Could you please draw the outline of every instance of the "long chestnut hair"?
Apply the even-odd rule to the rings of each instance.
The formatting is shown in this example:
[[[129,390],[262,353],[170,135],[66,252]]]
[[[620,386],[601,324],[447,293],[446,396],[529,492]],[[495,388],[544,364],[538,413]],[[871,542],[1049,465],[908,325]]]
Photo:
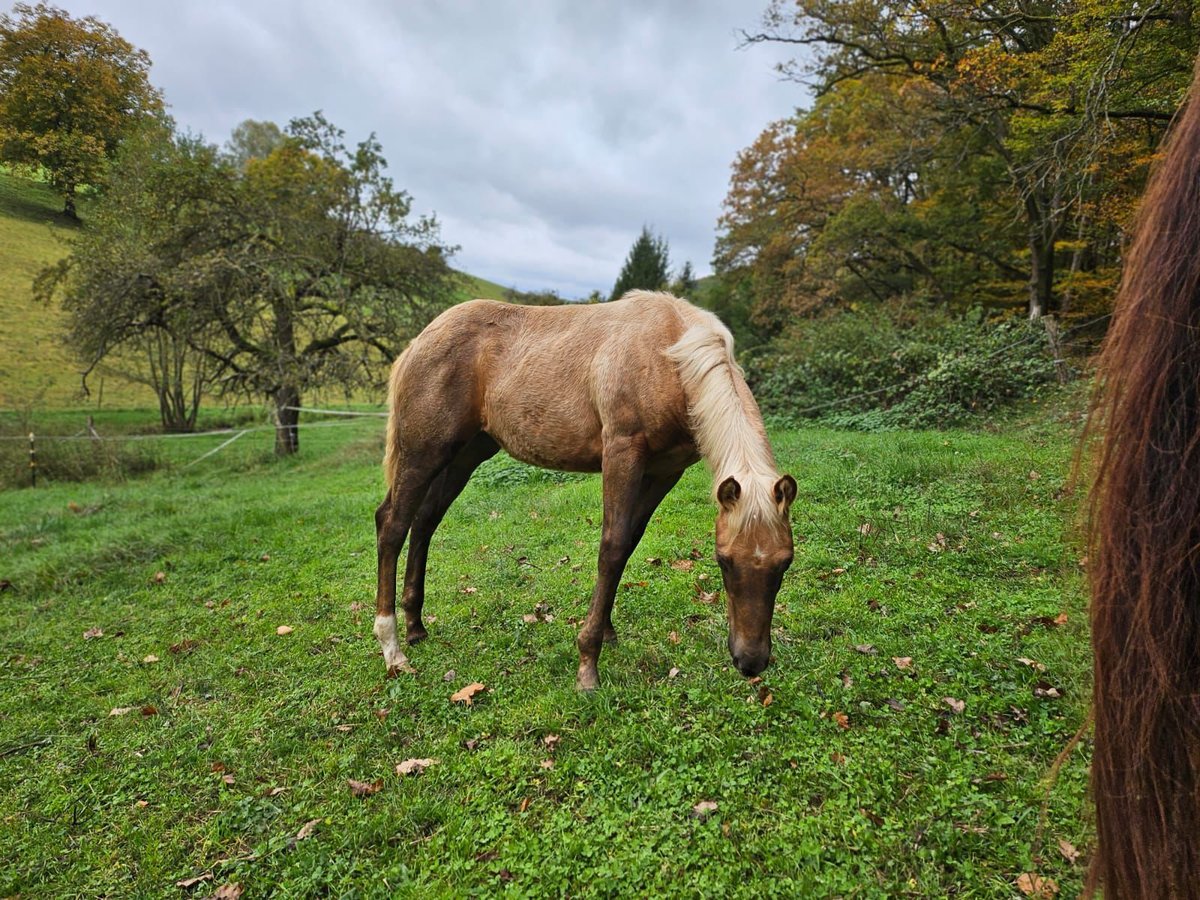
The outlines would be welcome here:
[[[1200,95],[1195,79],[1147,189],[1103,352],[1094,421],[1102,430],[1091,500],[1090,557],[1095,730],[1092,787],[1097,816],[1098,844],[1088,881],[1089,894],[1099,889],[1106,898],[1200,898]]]

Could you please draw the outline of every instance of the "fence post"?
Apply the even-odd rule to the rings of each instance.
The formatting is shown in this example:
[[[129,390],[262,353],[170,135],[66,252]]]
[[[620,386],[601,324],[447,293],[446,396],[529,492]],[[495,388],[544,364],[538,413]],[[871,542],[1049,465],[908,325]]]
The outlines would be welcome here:
[[[1046,331],[1051,352],[1053,357],[1057,379],[1060,384],[1066,384],[1069,380],[1069,369],[1063,357],[1060,334],[1057,321],[1053,315],[1042,316],[1042,321]]]
[[[37,465],[35,441],[35,436],[33,430],[28,434],[29,444],[29,464],[31,479],[31,487],[36,488],[37,472]]]

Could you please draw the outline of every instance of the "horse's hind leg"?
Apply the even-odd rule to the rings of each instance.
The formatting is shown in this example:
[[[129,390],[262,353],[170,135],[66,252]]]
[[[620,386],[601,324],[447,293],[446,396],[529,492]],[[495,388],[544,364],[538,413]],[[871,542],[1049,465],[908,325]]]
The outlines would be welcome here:
[[[412,524],[408,545],[408,553],[401,604],[405,612],[407,641],[411,644],[423,639],[427,634],[421,616],[424,601],[426,565],[431,538],[448,509],[463,489],[478,466],[497,452],[499,447],[491,437],[481,432],[464,446],[449,465],[444,468],[430,486]]]

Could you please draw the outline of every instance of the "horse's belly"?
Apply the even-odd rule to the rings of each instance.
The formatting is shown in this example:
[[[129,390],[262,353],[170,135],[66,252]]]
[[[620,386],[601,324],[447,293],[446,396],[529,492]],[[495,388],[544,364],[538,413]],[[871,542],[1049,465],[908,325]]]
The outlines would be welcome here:
[[[575,436],[563,436],[551,441],[540,440],[538,436],[525,433],[496,433],[502,429],[485,429],[510,456],[522,461],[539,467],[564,471],[596,472],[601,470],[602,448],[598,437],[591,441]]]

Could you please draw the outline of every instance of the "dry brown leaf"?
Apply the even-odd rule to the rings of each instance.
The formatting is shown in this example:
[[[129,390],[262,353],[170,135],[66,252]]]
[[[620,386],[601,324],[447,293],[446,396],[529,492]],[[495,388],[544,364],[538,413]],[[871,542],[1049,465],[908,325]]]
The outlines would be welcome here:
[[[856,644],[855,649],[860,654],[873,656],[877,655],[878,651],[873,645],[867,644],[857,645]]]
[[[170,652],[174,654],[185,654],[191,652],[199,644],[196,640],[188,638],[169,647]]]
[[[1046,665],[1028,658],[1021,658],[1017,658],[1017,661],[1036,670],[1043,673],[1046,669]]]
[[[858,531],[861,535],[866,536],[870,534],[874,531],[874,528],[870,522],[865,522],[858,527]]]
[[[374,714],[380,721],[384,721],[387,717],[390,711],[390,708],[379,708],[374,711]]]
[[[335,730],[343,733],[347,733],[352,731],[354,727],[352,724],[343,723],[335,726]]]
[[[235,776],[231,774],[225,774],[221,776],[221,781],[228,786],[231,786],[235,784]]]
[[[678,571],[689,572],[693,570],[695,565],[694,561],[690,559],[680,559],[671,561],[670,567]]]
[[[519,813],[525,813],[528,809],[530,805],[530,801],[528,797],[523,798],[519,805]]]
[[[553,752],[560,741],[560,736],[556,734],[549,734],[543,737],[542,742],[548,751]]]
[[[676,667],[672,667],[668,673],[668,678],[675,679],[680,673],[680,669]]]
[[[1047,900],[1059,893],[1058,885],[1051,879],[1043,877],[1034,873],[1023,873],[1016,879],[1016,886],[1025,895],[1043,900]]]
[[[268,788],[264,793],[264,796],[269,798],[277,796],[289,790],[285,787],[277,787]]]
[[[84,640],[90,640],[102,637],[105,635],[101,627],[94,627],[84,631],[83,636]]]
[[[472,682],[451,695],[450,700],[455,703],[464,703],[467,705],[473,705],[473,698],[478,694],[487,690],[486,684],[478,682]]]
[[[260,561],[264,562],[268,561],[272,558],[269,553],[263,553],[260,557]]]
[[[158,714],[158,709],[153,705],[148,705],[141,707],[140,711],[143,717],[153,716]]]
[[[774,702],[773,693],[764,690],[760,691],[760,699],[763,707],[768,707]]]
[[[296,835],[296,841],[304,840],[312,836],[321,820],[319,819],[311,819],[304,824],[299,830]]]
[[[904,670],[911,668],[913,661],[911,657],[893,657],[892,659],[897,668]]]
[[[379,779],[374,782],[363,782],[352,779],[348,779],[348,784],[350,788],[352,795],[356,797],[364,797],[372,795],[378,792],[382,789],[384,783],[382,779]]]
[[[651,566],[662,566],[662,559],[658,557],[646,557],[646,563]]]
[[[946,704],[955,714],[959,714],[963,712],[965,708],[965,702],[949,696],[941,698],[942,702]]]
[[[231,882],[223,885],[216,890],[211,896],[210,900],[237,900],[242,896],[244,889],[240,883],[235,882]]]
[[[111,709],[109,715],[111,717],[125,715],[138,709],[138,707],[118,707]]]
[[[1062,856],[1070,863],[1074,864],[1077,860],[1079,856],[1079,851],[1069,842],[1064,839],[1058,839],[1058,845]]]
[[[843,766],[846,762],[846,757],[842,754],[836,751],[830,754],[830,760],[836,765]]]
[[[151,664],[159,662],[159,657],[153,654],[148,654],[143,658],[142,662],[146,664]]]
[[[718,809],[717,801],[705,800],[699,802],[692,807],[692,815],[696,818],[702,821],[706,819],[710,816]]]
[[[679,634],[675,631],[671,631],[668,635],[668,641],[672,644],[678,645],[681,639]]]
[[[720,595],[720,591],[704,591],[697,583],[696,588],[696,599],[703,604],[712,604],[716,602]]]
[[[832,713],[832,718],[839,728],[847,731],[850,727],[849,717],[843,712],[838,712]]]
[[[279,625],[276,630],[276,634],[282,636],[287,635],[293,632],[293,627],[286,625]]]
[[[474,586],[466,586],[461,589],[461,593],[465,594],[470,595],[477,593],[477,588]]]
[[[213,872],[205,872],[198,876],[191,878],[181,879],[175,883],[177,887],[186,890],[191,888],[203,882],[212,880],[213,876]]]
[[[438,764],[441,760],[433,758],[412,758],[399,763],[396,767],[396,773],[401,776],[406,776],[412,774],[419,774],[429,767]]]
[[[1062,612],[1057,616],[1053,619],[1055,625],[1061,626],[1066,624],[1069,620],[1068,614],[1066,612]]]
[[[163,571],[157,571],[153,577],[152,581],[156,584],[162,584],[165,582],[166,576]]]
[[[554,765],[554,761],[551,759],[543,759],[539,764],[542,769],[548,770],[553,769]]]

